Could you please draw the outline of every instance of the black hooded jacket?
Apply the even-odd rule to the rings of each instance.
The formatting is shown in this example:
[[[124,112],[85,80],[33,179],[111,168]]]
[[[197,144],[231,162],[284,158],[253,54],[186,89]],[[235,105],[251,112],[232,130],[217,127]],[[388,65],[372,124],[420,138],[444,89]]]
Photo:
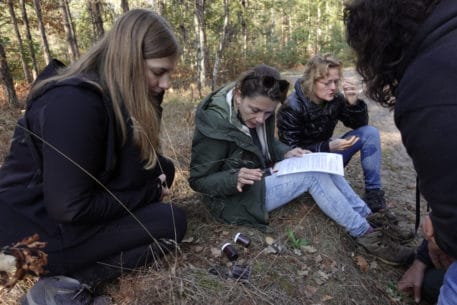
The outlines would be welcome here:
[[[300,85],[301,80],[299,78],[295,84],[295,90],[288,98],[285,104],[281,106],[278,112],[277,124],[279,139],[284,143],[292,147],[300,147],[315,152],[330,152],[329,145],[330,139],[339,120],[346,126],[350,128],[355,129],[368,124],[368,117],[367,106],[362,100],[358,100],[355,105],[349,105],[346,99],[342,94],[338,93],[332,101],[318,105],[305,96]]]
[[[396,93],[395,122],[401,133],[403,142],[418,174],[420,191],[431,207],[432,213],[431,217],[438,246],[450,256],[457,259],[457,97],[456,93],[457,77],[457,0],[442,0],[421,26],[410,47],[407,58],[404,71],[398,71],[402,76]]]
[[[131,211],[150,203],[159,201],[161,193],[160,181],[158,177],[161,173],[158,166],[150,170],[144,169],[139,151],[132,141],[132,132],[127,119],[128,131],[127,139],[123,146],[118,138],[111,101],[101,92],[99,88],[81,77],[74,77],[55,85],[44,88],[40,94],[28,102],[26,113],[19,121],[13,137],[10,152],[0,169],[0,247],[18,241],[37,232],[43,241],[48,242],[47,250],[52,251],[78,244],[103,228],[104,224],[129,214],[119,202],[121,202]],[[33,133],[29,138],[26,129]]]

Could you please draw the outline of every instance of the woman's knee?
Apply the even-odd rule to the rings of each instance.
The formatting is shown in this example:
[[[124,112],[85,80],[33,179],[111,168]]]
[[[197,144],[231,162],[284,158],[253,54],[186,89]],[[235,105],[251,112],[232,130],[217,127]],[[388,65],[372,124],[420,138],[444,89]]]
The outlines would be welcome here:
[[[356,129],[356,133],[358,133],[360,138],[364,139],[375,138],[380,138],[379,131],[377,128],[370,125],[365,125]]]

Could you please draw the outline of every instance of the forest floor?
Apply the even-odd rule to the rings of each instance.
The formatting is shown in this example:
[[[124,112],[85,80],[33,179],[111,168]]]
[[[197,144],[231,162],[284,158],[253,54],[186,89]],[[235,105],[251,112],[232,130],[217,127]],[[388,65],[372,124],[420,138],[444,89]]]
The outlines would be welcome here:
[[[164,105],[163,124],[163,152],[175,161],[177,172],[170,200],[188,213],[188,231],[178,253],[168,256],[152,267],[141,268],[136,272],[123,275],[119,280],[101,287],[100,291],[111,296],[115,304],[123,305],[132,304],[142,305],[157,304],[249,304],[372,305],[393,305],[414,304],[411,298],[398,293],[396,284],[407,266],[395,267],[378,261],[357,247],[352,238],[340,227],[322,213],[309,195],[304,195],[285,206],[271,213],[270,231],[266,233],[250,228],[233,226],[217,222],[207,211],[199,196],[190,189],[187,183],[191,141],[194,128],[193,117],[197,99],[180,92],[170,92]],[[393,122],[393,113],[369,101],[370,124],[380,129],[382,145],[383,185],[389,206],[399,217],[404,225],[414,229],[415,215],[415,174],[411,162],[402,145],[400,136]],[[235,280],[229,272],[234,267],[220,251],[221,244],[231,242],[237,231],[246,234],[252,241],[248,249],[235,244],[239,257],[237,264],[250,267],[249,279]],[[4,158],[18,112],[2,111],[0,117],[0,162]],[[357,154],[346,168],[345,176],[358,194],[363,195],[363,176]],[[16,305],[19,297],[34,281],[28,280],[9,291],[0,292],[0,304]],[[298,74],[290,71],[284,76],[293,81]],[[273,241],[282,250],[275,254],[270,245]],[[335,135],[342,134],[346,129],[339,125]],[[418,244],[420,236],[412,244]]]

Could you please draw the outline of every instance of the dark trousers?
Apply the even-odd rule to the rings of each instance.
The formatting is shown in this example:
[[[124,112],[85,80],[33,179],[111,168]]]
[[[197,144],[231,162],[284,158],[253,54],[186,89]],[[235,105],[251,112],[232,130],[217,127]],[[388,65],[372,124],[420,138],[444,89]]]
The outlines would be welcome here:
[[[113,220],[84,242],[61,251],[48,252],[48,265],[49,275],[65,275],[76,278],[82,282],[92,285],[97,282],[111,279],[118,276],[123,272],[150,264],[164,254],[174,249],[174,244],[181,241],[186,231],[187,225],[185,212],[171,204],[159,203],[152,203],[132,212],[134,216],[129,215]],[[160,161],[162,169],[166,175],[168,185],[172,184],[174,177],[174,167],[170,160],[161,157]]]

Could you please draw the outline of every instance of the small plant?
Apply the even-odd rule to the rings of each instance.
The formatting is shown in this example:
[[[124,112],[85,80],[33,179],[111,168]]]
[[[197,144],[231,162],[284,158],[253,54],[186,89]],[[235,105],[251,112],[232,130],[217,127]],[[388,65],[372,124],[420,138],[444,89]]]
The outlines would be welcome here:
[[[387,284],[386,291],[388,295],[389,295],[391,299],[397,301],[395,302],[399,302],[403,303],[404,300],[402,295],[400,291],[398,290],[396,282],[390,281]]]
[[[291,247],[295,249],[299,249],[303,246],[307,246],[309,243],[307,240],[299,238],[296,237],[295,232],[291,229],[287,229],[286,232],[288,240],[288,241],[291,245]]]

